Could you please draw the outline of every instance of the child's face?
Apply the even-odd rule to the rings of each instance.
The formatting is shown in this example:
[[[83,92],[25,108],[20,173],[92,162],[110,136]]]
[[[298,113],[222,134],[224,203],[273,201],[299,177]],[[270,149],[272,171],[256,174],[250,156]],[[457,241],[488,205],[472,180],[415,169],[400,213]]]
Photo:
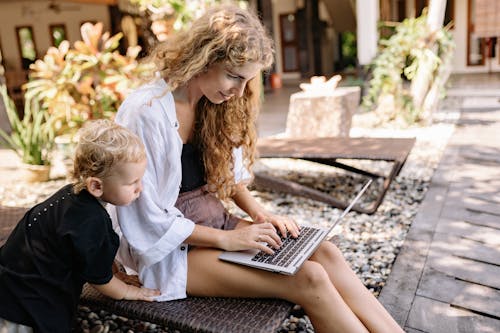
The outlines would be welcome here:
[[[104,201],[119,206],[124,206],[129,204],[133,201],[138,198],[142,190],[142,182],[141,180],[144,174],[146,166],[146,160],[138,162],[122,162],[116,165],[111,175],[102,180],[102,188],[103,192],[100,198]]]

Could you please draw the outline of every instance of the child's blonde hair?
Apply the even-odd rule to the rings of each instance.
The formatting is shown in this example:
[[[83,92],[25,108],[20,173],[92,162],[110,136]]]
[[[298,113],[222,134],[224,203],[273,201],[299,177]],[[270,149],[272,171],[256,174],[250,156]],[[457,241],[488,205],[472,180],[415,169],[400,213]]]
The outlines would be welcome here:
[[[102,179],[110,175],[117,163],[124,162],[140,162],[146,158],[145,148],[140,138],[129,130],[109,120],[103,119],[88,122],[78,132],[79,138],[74,157],[74,165],[72,175],[75,181],[74,186],[74,192],[79,193],[82,189],[86,188],[85,180],[89,177],[96,177]]]

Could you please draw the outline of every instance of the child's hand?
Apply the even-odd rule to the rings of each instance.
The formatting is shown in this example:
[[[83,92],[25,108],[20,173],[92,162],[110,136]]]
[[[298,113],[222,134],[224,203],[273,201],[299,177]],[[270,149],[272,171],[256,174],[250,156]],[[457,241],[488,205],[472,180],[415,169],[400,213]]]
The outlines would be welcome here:
[[[141,287],[140,283],[137,278],[137,276],[129,276],[125,275],[126,280],[131,283],[127,283],[123,281],[116,276],[113,276],[111,280],[108,283],[99,285],[95,284],[91,284],[96,290],[105,295],[113,299],[118,300],[133,300],[154,301],[154,297],[159,295],[162,293],[158,290]]]
[[[141,287],[138,287],[133,285],[127,284],[127,288],[125,294],[122,299],[125,300],[135,300],[150,301],[154,301],[154,297],[159,295],[162,293],[158,290]]]

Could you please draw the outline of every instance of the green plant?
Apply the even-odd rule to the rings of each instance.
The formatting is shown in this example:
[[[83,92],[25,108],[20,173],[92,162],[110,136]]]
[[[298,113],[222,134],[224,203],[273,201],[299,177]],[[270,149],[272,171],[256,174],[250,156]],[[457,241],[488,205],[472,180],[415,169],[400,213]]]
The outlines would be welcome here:
[[[14,103],[7,93],[7,89],[5,85],[0,85],[0,94],[3,100],[7,114],[11,127],[11,132],[10,134],[0,129],[0,136],[6,141],[7,145],[19,155],[23,163],[37,165],[49,165],[54,136],[54,132],[50,117],[39,108],[39,102],[34,99],[25,99],[24,118],[20,119]]]
[[[62,41],[57,48],[53,47],[49,48],[46,55],[30,66],[29,82],[24,85],[25,90],[25,98],[41,100],[41,106],[52,117],[57,135],[71,132],[77,129],[88,119],[102,118],[112,118],[123,100],[130,90],[138,86],[142,79],[151,75],[151,65],[145,63],[141,64],[136,60],[141,47],[129,47],[126,55],[121,55],[117,49],[123,34],[119,33],[111,37],[108,32],[103,33],[103,26],[100,22],[94,25],[87,23],[81,26],[82,41],[74,42],[74,48],[70,49],[69,41]]]
[[[369,89],[363,100],[363,107],[372,108],[377,105],[381,96],[391,95],[394,99],[394,110],[384,110],[384,121],[402,118],[408,125],[422,120],[422,105],[415,104],[410,88],[410,84],[421,66],[430,66],[429,86],[436,82],[443,68],[448,66],[454,49],[453,39],[447,27],[432,32],[427,24],[427,17],[425,13],[420,17],[406,19],[396,26],[394,34],[387,39],[380,40],[380,51],[370,66],[372,78],[369,83]]]
[[[340,32],[340,39],[341,59],[339,63],[340,68],[345,69],[354,69],[356,65],[357,52],[356,39],[356,34],[350,31]]]
[[[220,0],[191,0],[187,1],[183,0],[129,0],[131,4],[138,5],[140,12],[147,13],[150,17],[151,21],[162,19],[173,19],[173,27],[176,31],[186,27],[192,20],[199,16],[208,8]]]

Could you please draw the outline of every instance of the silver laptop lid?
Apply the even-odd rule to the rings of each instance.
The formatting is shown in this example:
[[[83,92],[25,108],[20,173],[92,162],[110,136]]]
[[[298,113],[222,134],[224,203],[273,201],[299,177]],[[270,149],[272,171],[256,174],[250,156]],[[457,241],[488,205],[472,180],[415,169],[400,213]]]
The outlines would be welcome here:
[[[333,229],[338,223],[352,208],[363,194],[370,185],[372,183],[373,179],[369,179],[358,193],[356,196],[344,210],[337,218],[333,224],[329,227],[328,233],[333,230]]]

